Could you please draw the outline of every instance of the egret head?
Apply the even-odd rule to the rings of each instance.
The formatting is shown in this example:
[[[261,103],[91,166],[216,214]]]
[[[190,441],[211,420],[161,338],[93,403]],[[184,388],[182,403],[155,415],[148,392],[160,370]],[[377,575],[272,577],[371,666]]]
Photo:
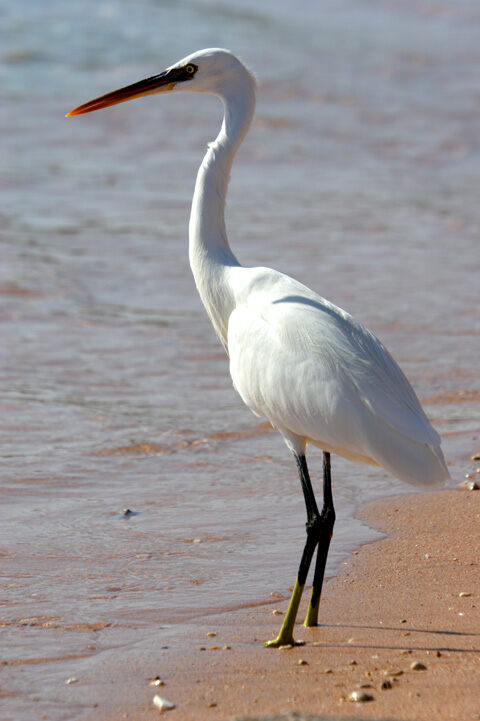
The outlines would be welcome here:
[[[159,74],[107,94],[86,103],[69,112],[66,117],[87,113],[142,96],[153,94],[176,91],[185,91],[225,95],[228,89],[238,87],[239,83],[254,86],[254,80],[252,75],[235,55],[226,49],[212,48],[198,51],[189,55]]]

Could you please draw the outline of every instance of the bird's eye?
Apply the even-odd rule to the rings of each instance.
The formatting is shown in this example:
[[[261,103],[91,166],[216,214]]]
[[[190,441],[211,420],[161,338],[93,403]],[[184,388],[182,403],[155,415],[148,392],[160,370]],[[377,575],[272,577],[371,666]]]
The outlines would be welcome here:
[[[188,74],[192,75],[194,74],[196,69],[194,65],[190,64],[189,64],[187,65],[186,65],[185,69]]]

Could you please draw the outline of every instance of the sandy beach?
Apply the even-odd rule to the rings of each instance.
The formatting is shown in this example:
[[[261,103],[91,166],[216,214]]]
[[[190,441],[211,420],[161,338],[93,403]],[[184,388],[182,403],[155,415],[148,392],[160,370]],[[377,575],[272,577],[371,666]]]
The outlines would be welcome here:
[[[65,718],[81,718],[90,721],[151,720],[158,712],[152,703],[155,692],[177,705],[167,716],[174,721],[218,721],[239,716],[294,711],[353,718],[418,720],[477,719],[480,713],[479,678],[480,674],[478,540],[480,521],[480,492],[448,491],[440,493],[408,496],[368,506],[361,514],[366,521],[388,535],[383,540],[363,546],[350,557],[336,577],[327,581],[321,608],[322,625],[314,630],[297,625],[296,638],[305,644],[284,650],[263,649],[260,641],[275,635],[287,601],[273,597],[270,604],[214,615],[192,623],[187,632],[173,634],[168,645],[161,647],[153,632],[149,644],[109,653],[93,675],[86,672],[60,692],[68,701]],[[374,700],[362,703],[349,702],[348,695],[355,690],[369,694]],[[150,684],[157,675],[165,683],[158,688]]]
[[[158,717],[152,701],[156,692],[176,705],[167,719],[219,720],[292,710],[345,718],[472,720],[479,713],[477,584],[478,494],[451,490],[468,473],[480,478],[469,458],[480,446],[478,245],[480,6],[475,0],[424,0],[384,3],[367,0],[337,0],[299,5],[291,0],[191,2],[19,0],[4,4],[0,26],[1,126],[5,141],[0,163],[2,262],[0,266],[0,489],[0,721],[139,721]],[[227,46],[251,67],[258,79],[256,116],[232,169],[226,218],[231,247],[245,266],[272,267],[295,278],[356,317],[386,345],[410,381],[441,441],[453,480],[449,491],[417,496],[386,471],[332,458],[336,523],[318,629],[295,629],[305,645],[278,652],[261,647],[280,627],[304,541],[305,506],[294,463],[279,434],[251,414],[232,387],[228,362],[197,294],[188,259],[188,221],[196,170],[222,122],[222,105],[215,99],[189,93],[147,98],[67,121],[65,113],[85,100],[155,74],[195,49]],[[320,503],[322,453],[309,447],[307,462]],[[375,700],[355,705],[345,699],[358,685]],[[159,675],[164,686],[149,685]],[[409,669],[417,661],[427,669]]]

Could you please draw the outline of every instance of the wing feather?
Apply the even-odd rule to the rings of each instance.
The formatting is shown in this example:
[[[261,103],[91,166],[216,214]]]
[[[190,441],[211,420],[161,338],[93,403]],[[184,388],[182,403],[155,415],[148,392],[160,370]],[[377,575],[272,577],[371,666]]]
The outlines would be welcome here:
[[[259,276],[249,288],[248,303],[239,304],[229,318],[228,343],[232,376],[235,386],[245,402],[256,414],[265,416],[277,427],[288,424],[292,432],[339,445],[350,444],[361,446],[364,438],[358,425],[365,422],[365,408],[373,421],[374,417],[412,441],[438,446],[440,439],[423,412],[415,392],[399,367],[382,343],[369,331],[348,314],[287,276],[275,274],[276,278]]]

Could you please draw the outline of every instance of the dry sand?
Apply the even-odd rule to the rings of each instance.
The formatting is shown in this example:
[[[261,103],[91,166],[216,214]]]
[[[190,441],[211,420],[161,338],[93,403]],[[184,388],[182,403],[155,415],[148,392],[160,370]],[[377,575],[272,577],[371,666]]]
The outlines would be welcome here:
[[[479,562],[480,492],[452,491],[401,498],[370,506],[360,515],[371,525],[389,534],[387,538],[359,549],[326,586],[321,607],[322,626],[312,629],[296,628],[296,637],[306,644],[287,650],[264,649],[259,642],[274,635],[282,619],[273,610],[285,611],[286,601],[273,598],[270,604],[200,619],[188,632],[173,636],[169,648],[110,657],[98,683],[90,682],[81,693],[81,678],[74,691],[99,704],[86,715],[88,721],[155,718],[159,712],[151,705],[155,692],[177,704],[168,714],[170,721],[219,721],[238,716],[259,716],[293,710],[336,717],[438,721],[446,719],[460,721],[480,718],[480,585]],[[374,700],[364,703],[349,702],[347,696],[362,684]],[[157,689],[148,684],[158,674],[166,684]],[[427,668],[412,671],[411,665],[418,661]],[[389,680],[391,688],[381,688]]]

